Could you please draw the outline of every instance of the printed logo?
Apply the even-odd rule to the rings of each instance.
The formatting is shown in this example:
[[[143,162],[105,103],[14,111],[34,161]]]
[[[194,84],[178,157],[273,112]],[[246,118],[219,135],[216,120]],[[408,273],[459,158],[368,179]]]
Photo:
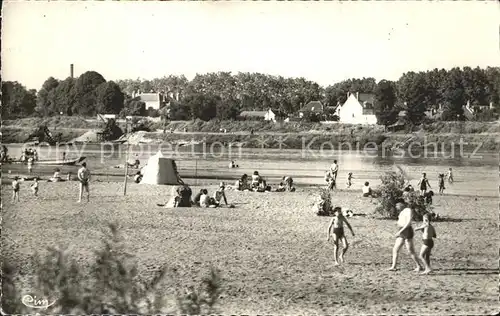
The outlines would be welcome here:
[[[26,306],[32,308],[41,309],[45,309],[55,304],[56,300],[52,301],[54,302],[49,303],[49,300],[45,299],[40,299],[35,296],[27,295],[26,295],[22,297],[22,303]]]

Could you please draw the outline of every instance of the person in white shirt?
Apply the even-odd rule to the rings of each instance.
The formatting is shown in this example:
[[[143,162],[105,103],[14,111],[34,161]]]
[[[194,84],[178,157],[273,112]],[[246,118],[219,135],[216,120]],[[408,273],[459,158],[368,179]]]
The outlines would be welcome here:
[[[412,222],[412,212],[411,208],[407,207],[406,208],[406,204],[403,200],[399,200],[396,204],[396,209],[400,212],[398,216],[398,231],[395,235],[396,239],[393,250],[392,263],[391,267],[387,270],[391,271],[395,271],[397,263],[399,252],[404,242],[407,249],[416,265],[416,269],[414,271],[418,272],[422,270],[420,263],[416,255],[413,242],[414,232],[411,224]]]
[[[332,178],[336,181],[338,171],[338,167],[337,160],[334,160],[334,161],[330,168]]]
[[[371,197],[372,195],[372,190],[369,185],[369,182],[365,182],[363,187],[362,188],[363,197]]]
[[[86,164],[84,161],[82,164],[82,168],[79,169],[77,175],[80,184],[79,185],[80,190],[79,193],[79,198],[78,202],[80,203],[82,199],[84,189],[87,193],[87,202],[89,202],[90,198],[89,190],[90,172],[87,168]]]
[[[253,175],[252,176],[251,187],[254,188],[258,187],[258,186],[260,182],[261,178],[258,172],[259,171],[254,171]]]
[[[210,206],[210,198],[206,189],[203,189],[203,193],[200,197],[200,202],[199,200],[200,206],[206,208]]]

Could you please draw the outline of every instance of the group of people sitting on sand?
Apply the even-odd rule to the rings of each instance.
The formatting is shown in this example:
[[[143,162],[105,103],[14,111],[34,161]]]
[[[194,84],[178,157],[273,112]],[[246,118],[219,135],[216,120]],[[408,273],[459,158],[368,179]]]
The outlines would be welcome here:
[[[272,189],[263,178],[258,171],[254,171],[254,172],[250,179],[247,174],[243,174],[240,179],[236,181],[235,185],[235,189],[239,191],[269,192],[273,190]],[[293,178],[289,176],[283,176],[281,181],[278,186],[275,190],[275,192],[294,192],[295,188],[293,185]]]
[[[159,206],[174,207],[197,207],[210,208],[219,207],[223,205],[230,207],[235,207],[229,204],[225,192],[225,183],[221,182],[218,189],[214,192],[213,196],[210,196],[207,189],[201,189],[192,199],[192,192],[191,188],[187,185],[181,185],[176,188],[174,197],[172,203],[168,203],[164,205],[158,204]]]

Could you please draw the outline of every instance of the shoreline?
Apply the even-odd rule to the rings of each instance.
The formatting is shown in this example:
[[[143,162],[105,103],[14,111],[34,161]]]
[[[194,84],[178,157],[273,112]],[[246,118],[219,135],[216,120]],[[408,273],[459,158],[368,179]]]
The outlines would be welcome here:
[[[497,153],[500,149],[500,122],[438,122],[422,124],[418,129],[411,133],[385,131],[383,126],[370,126],[343,124],[339,123],[330,124],[303,122],[278,123],[254,121],[179,121],[166,123],[149,123],[149,131],[134,132],[125,138],[135,143],[149,144],[166,143],[177,146],[184,146],[203,142],[209,145],[233,144],[233,147],[250,148],[300,149],[305,147],[311,149],[348,148],[366,147],[399,148],[405,149],[410,145],[414,147],[435,146],[448,150],[461,144],[473,152],[480,145],[482,151]],[[6,144],[24,143],[33,128],[40,124],[45,124],[53,133],[59,143],[72,143],[80,138],[80,140],[96,142],[95,135],[89,138],[81,137],[86,131],[92,134],[101,129],[97,125],[79,117],[67,117],[63,120],[59,118],[29,118],[4,122],[2,126],[2,141]],[[224,128],[228,132],[220,132]]]

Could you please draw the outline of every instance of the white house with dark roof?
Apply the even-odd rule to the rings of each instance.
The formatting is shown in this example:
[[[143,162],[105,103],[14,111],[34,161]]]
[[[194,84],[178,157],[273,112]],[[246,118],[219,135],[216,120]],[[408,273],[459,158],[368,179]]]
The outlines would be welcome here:
[[[352,124],[356,124],[373,125],[377,124],[377,119],[375,115],[374,110],[375,95],[366,93],[348,93],[348,97],[345,103],[337,108],[335,113],[339,118],[340,123]]]
[[[266,111],[244,111],[240,113],[240,117],[247,118],[253,118],[251,117],[258,118],[263,118],[265,119],[263,120],[276,122],[276,114],[270,109]]]
[[[310,102],[306,104],[303,108],[299,110],[299,117],[302,118],[306,112],[310,112],[318,114],[323,114],[324,110],[324,108],[323,104],[319,101],[310,101]]]

